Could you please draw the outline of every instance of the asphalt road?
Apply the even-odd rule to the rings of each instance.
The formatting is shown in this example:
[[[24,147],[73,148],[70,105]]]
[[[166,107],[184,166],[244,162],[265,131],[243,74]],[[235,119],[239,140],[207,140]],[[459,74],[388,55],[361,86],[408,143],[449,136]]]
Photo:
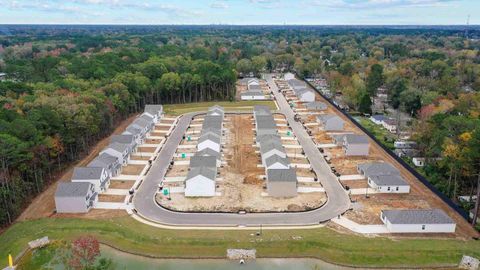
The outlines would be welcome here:
[[[155,201],[155,197],[160,181],[164,176],[179,144],[193,116],[200,113],[188,113],[180,118],[177,125],[168,138],[160,153],[134,197],[133,201],[134,207],[139,215],[148,220],[162,224],[178,226],[258,226],[262,225],[275,226],[314,225],[331,219],[345,212],[350,206],[350,199],[340,184],[302,125],[293,119],[294,114],[283,95],[277,92],[277,88],[272,79],[268,76],[267,81],[274,93],[281,112],[285,114],[290,125],[303,148],[305,153],[325,190],[328,198],[326,203],[320,208],[306,212],[288,213],[249,213],[245,214],[229,213],[190,213],[170,211],[158,205]]]

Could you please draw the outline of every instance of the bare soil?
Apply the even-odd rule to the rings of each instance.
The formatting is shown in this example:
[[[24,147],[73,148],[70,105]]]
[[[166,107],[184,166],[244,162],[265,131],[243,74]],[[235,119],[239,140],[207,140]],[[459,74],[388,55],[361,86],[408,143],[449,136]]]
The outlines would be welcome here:
[[[122,174],[129,175],[139,175],[142,171],[144,169],[145,165],[134,165],[130,164],[128,165],[123,167],[122,170]]]
[[[122,195],[115,195],[99,194],[98,197],[98,201],[101,202],[124,202],[126,196]]]
[[[126,181],[120,180],[111,180],[109,188],[118,189],[129,189],[134,185],[135,181],[130,181],[124,180]]]
[[[250,115],[236,115],[234,116],[228,116],[229,123],[225,125],[229,129],[229,134],[226,139],[227,143],[224,151],[224,157],[227,162],[224,168],[220,168],[220,176],[223,180],[217,182],[218,186],[217,190],[222,195],[211,198],[187,198],[182,194],[171,194],[171,201],[161,194],[157,195],[157,201],[164,206],[173,209],[183,211],[212,211],[237,212],[241,210],[245,210],[249,212],[282,211],[302,211],[319,207],[326,201],[325,193],[314,193],[300,194],[296,197],[292,198],[275,198],[264,196],[266,192],[265,187],[265,181],[258,177],[265,174],[265,170],[256,166],[260,163],[260,157],[258,153],[255,153],[256,148],[252,146],[254,141],[253,123]],[[174,166],[172,170],[168,172],[168,176],[175,176],[186,175],[188,166]],[[305,170],[304,174],[313,177],[311,172]],[[184,170],[180,171],[182,167]]]

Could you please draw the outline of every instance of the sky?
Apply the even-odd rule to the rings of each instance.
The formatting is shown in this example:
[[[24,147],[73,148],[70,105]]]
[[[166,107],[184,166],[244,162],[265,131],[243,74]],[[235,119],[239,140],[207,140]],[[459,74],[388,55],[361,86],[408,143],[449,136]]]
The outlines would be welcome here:
[[[465,24],[470,14],[470,24],[480,24],[480,0],[149,0],[145,1],[135,0],[0,0],[0,24],[180,24],[217,24],[258,25],[262,24],[275,25],[292,25],[296,24],[313,25],[388,25],[395,24],[406,25],[433,25]]]

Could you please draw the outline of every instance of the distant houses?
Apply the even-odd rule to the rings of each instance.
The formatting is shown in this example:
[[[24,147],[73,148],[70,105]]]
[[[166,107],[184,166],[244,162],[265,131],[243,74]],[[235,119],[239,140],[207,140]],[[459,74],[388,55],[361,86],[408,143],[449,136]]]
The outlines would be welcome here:
[[[261,84],[260,86],[260,81],[257,79],[248,79],[246,83],[247,87],[247,91],[244,92],[240,94],[241,100],[266,100],[267,98],[264,93]]]
[[[400,171],[390,164],[382,162],[372,162],[368,163],[359,164],[357,167],[358,172],[366,178],[369,186],[375,190],[380,193],[410,193],[410,186],[401,176]]]
[[[210,107],[203,121],[201,133],[197,143],[197,151],[190,160],[189,171],[186,178],[184,193],[186,197],[211,197],[216,195],[216,182],[217,170],[221,163],[222,140],[224,115],[225,111],[222,107],[217,105]],[[255,85],[255,81],[249,81],[254,85]]]
[[[373,115],[368,119],[377,125],[380,125],[392,133],[396,133],[397,129],[397,124],[395,119],[387,117],[383,115]]]
[[[446,213],[439,209],[411,209],[407,210],[382,210],[381,215],[381,219],[387,228],[388,231],[394,233],[454,233],[456,228],[456,224]]]
[[[93,159],[86,167],[75,167],[71,178],[71,182],[65,183],[60,183],[57,188],[55,195],[56,210],[60,213],[77,213],[88,212],[90,208],[94,207],[98,199],[98,194],[106,191],[109,187],[111,178],[116,176],[120,173],[122,166],[127,165],[131,154],[135,152],[137,147],[146,139],[147,135],[153,128],[163,115],[163,105],[146,105],[143,113],[132,122],[121,135],[113,135],[108,146],[100,151],[98,156]]]

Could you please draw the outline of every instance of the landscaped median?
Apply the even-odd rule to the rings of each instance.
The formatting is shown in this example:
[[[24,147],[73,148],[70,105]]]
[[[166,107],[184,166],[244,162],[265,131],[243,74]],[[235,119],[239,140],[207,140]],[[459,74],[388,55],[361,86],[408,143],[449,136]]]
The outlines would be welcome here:
[[[246,230],[227,231],[223,230],[174,230],[160,229],[140,223],[130,217],[125,216],[116,218],[95,220],[68,218],[48,218],[17,223],[0,235],[0,258],[6,258],[9,253],[17,256],[26,246],[28,241],[46,236],[53,240],[71,240],[81,235],[89,234],[94,236],[104,243],[121,250],[137,254],[158,257],[197,258],[224,258],[228,248],[256,248],[258,257],[315,257],[328,262],[347,265],[384,267],[405,266],[452,266],[458,264],[463,254],[480,258],[480,241],[469,240],[465,241],[454,239],[391,239],[383,237],[369,238],[340,233],[328,228],[324,228],[297,230],[264,230],[260,236],[256,236],[252,231]]]

